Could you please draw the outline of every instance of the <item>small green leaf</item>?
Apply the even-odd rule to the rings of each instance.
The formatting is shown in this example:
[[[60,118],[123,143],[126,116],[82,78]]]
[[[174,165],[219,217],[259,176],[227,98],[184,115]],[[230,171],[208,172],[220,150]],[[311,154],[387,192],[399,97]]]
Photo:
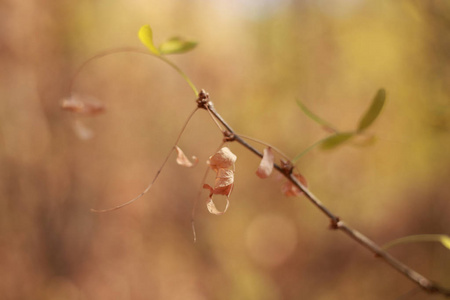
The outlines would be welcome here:
[[[338,133],[331,136],[322,141],[321,147],[322,149],[327,150],[334,148],[340,145],[348,140],[354,136],[356,134],[353,132],[344,132],[342,133]]]
[[[386,250],[387,249],[393,246],[406,243],[417,242],[439,242],[445,247],[450,250],[450,238],[448,235],[432,234],[424,234],[422,235],[415,235],[403,237],[392,241],[384,245],[382,248]]]
[[[299,100],[297,100],[297,103],[298,105],[305,114],[306,115],[314,121],[318,123],[323,126],[330,131],[337,132],[333,125],[332,125],[315,114],[310,110]]]
[[[443,246],[450,250],[450,237],[445,235],[442,235],[440,239],[441,242]]]
[[[150,51],[152,53],[156,55],[160,55],[160,53],[153,43],[153,35],[151,27],[149,25],[145,25],[141,27],[138,34],[140,40]]]
[[[179,37],[175,37],[166,41],[160,45],[159,50],[161,54],[171,54],[184,53],[189,51],[193,49],[197,46],[197,42],[185,40]]]
[[[360,121],[358,127],[357,132],[361,132],[368,128],[377,118],[381,111],[384,105],[386,96],[386,93],[384,89],[380,89],[377,93],[373,100],[371,105],[367,112],[364,115]]]

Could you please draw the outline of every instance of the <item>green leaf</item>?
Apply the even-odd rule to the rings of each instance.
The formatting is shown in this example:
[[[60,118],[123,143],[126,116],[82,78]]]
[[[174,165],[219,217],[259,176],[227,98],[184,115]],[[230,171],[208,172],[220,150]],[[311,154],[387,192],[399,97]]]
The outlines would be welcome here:
[[[327,150],[334,148],[340,145],[348,140],[354,136],[356,134],[353,132],[344,132],[342,133],[338,133],[331,136],[325,139],[321,144],[321,148]]]
[[[334,132],[338,132],[337,131],[334,126],[329,123],[321,118],[315,114],[310,110],[299,100],[297,100],[297,103],[298,105],[305,114],[306,115],[314,121],[325,127],[325,129],[328,129]]]
[[[403,237],[392,241],[384,245],[382,248],[386,250],[387,249],[393,246],[406,243],[415,242],[439,242],[445,247],[450,250],[450,237],[446,235],[434,234],[424,234],[422,235],[415,235]]]
[[[197,42],[185,40],[179,37],[173,37],[160,45],[159,50],[161,54],[171,54],[184,53],[189,51],[193,49],[197,46]]]
[[[359,123],[357,130],[359,132],[361,132],[368,128],[377,118],[379,115],[384,105],[386,96],[386,93],[384,89],[380,89],[377,93],[373,100],[371,105],[367,112],[365,113]]]
[[[160,53],[158,49],[155,46],[153,42],[153,35],[151,27],[149,25],[145,25],[141,27],[138,34],[140,41],[148,48],[150,52],[156,55],[160,55]]]
[[[440,239],[441,244],[445,247],[450,250],[450,237],[445,235],[442,235]]]

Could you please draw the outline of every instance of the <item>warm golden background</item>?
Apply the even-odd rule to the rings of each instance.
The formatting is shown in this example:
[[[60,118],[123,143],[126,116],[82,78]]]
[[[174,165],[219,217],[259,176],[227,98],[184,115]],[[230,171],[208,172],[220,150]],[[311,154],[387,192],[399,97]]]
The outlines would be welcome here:
[[[81,63],[102,50],[126,46],[145,49],[138,41],[137,32],[143,24],[152,24],[156,44],[176,34],[199,41],[196,51],[172,58],[199,87],[208,90],[217,108],[236,131],[269,142],[292,157],[328,134],[304,115],[296,104],[296,98],[343,130],[353,129],[379,87],[387,89],[387,105],[370,131],[378,137],[376,143],[368,147],[343,146],[333,151],[312,150],[297,164],[307,178],[311,189],[337,215],[381,244],[405,235],[428,233],[450,234],[450,1],[332,0],[311,1],[267,0],[141,0],[95,1],[5,0],[0,3],[0,299],[73,299],[82,300],[123,299],[401,299],[442,299],[422,294],[414,285],[341,233],[327,230],[328,220],[303,198],[287,198],[280,193],[281,179],[275,175],[263,181],[254,175],[259,160],[236,144],[229,147],[238,155],[235,186],[229,211],[221,217],[208,214],[202,198],[196,212],[198,242],[193,244],[190,220],[192,204],[199,190],[207,159],[219,146],[222,136],[203,110],[194,118],[179,144],[188,155],[198,155],[201,164],[190,170],[177,166],[173,155],[150,194],[131,206],[109,214],[93,214],[88,209],[109,207],[130,199],[140,193],[152,179],[194,105],[195,96],[184,81],[170,67],[148,56],[130,53],[113,55],[93,62],[76,78],[72,92],[97,98],[107,106],[106,114],[81,120],[96,133],[92,140],[79,140],[73,129],[73,115],[60,109],[60,101],[70,95],[71,78]],[[394,247],[390,252],[423,274],[450,288],[450,252],[438,243],[415,244]]]

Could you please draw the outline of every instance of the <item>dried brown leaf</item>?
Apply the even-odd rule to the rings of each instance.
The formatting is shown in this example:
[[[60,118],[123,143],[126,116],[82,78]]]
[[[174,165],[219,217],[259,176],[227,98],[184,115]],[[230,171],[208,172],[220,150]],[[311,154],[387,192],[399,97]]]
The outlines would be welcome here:
[[[204,184],[203,188],[211,190],[210,191],[210,196],[215,195],[213,194],[224,195],[229,196],[232,190],[234,183],[234,171],[225,169],[219,169],[216,176],[215,181],[214,188],[207,184]]]
[[[282,193],[286,196],[298,196],[302,194],[303,192],[296,186],[290,181],[288,181],[281,187]],[[298,173],[293,175],[305,186],[307,186],[307,182],[304,176],[302,176],[302,175]]]
[[[208,163],[213,170],[217,172],[218,169],[221,169],[234,168],[234,165],[237,159],[237,156],[231,152],[231,150],[227,147],[223,147],[215,154],[209,158]]]
[[[234,184],[234,165],[236,161],[237,157],[227,147],[223,147],[215,154],[209,158],[208,163],[211,168],[216,172],[216,179],[215,177],[214,187],[212,187],[208,184],[204,184],[202,188],[207,189],[211,192],[207,200],[207,207],[209,212],[216,215],[220,215],[224,213],[227,209],[229,205],[229,200],[228,198],[233,188]],[[214,195],[225,195],[227,203],[225,208],[223,212],[220,212],[216,207],[212,199]]]
[[[234,172],[233,170],[223,169],[219,169],[216,176],[215,181],[214,190],[214,194],[229,195],[231,192],[232,188],[234,184]]]
[[[211,196],[207,198],[206,204],[207,208],[210,213],[216,215],[220,215],[224,214],[227,210],[229,206],[229,200],[227,196],[226,201],[226,205],[223,211],[219,211],[216,207],[212,199],[212,196]]]
[[[63,100],[60,107],[64,110],[70,111],[78,114],[87,115],[96,115],[105,111],[105,108],[103,104],[93,99],[85,99],[81,100],[78,96],[73,96]]]
[[[269,147],[264,149],[263,153],[263,157],[258,168],[256,172],[257,176],[261,178],[266,178],[272,173],[274,165],[274,154],[271,147]]]
[[[194,156],[192,157],[193,161],[192,163],[186,156],[182,150],[177,146],[175,146],[175,148],[177,152],[177,158],[176,160],[177,164],[178,164],[185,167],[191,167],[195,166],[198,162],[198,158]]]

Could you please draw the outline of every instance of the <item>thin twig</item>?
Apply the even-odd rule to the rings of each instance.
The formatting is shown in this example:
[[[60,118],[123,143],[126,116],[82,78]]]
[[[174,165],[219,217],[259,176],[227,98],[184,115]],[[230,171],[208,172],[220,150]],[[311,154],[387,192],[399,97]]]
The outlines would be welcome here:
[[[214,122],[220,131],[223,133],[224,131],[223,129],[213,114],[207,109],[208,112],[211,118]]]
[[[174,144],[169,152],[166,157],[161,166],[158,170],[156,174],[151,182],[146,188],[143,192],[136,197],[126,202],[116,206],[110,208],[97,210],[98,209],[91,209],[91,212],[100,213],[104,213],[113,211],[121,208],[130,204],[134,202],[146,194],[154,184],[161,172],[168,160],[170,156],[176,148],[177,145],[189,122],[198,109],[198,107],[193,110],[184,124]]]
[[[284,158],[288,160],[292,160],[289,157],[280,150],[273,146],[265,142],[255,138],[248,136],[240,134],[236,134],[238,135],[242,138],[253,141],[253,142],[258,143],[265,146],[270,147],[276,152]]]
[[[393,268],[405,276],[419,286],[428,293],[439,293],[450,298],[450,290],[437,284],[400,262],[385,251],[373,241],[358,231],[343,222],[339,217],[334,214],[310,191],[298,180],[292,172],[292,168],[286,168],[274,163],[274,168],[282,174],[298,188],[302,191],[309,200],[331,220],[331,228],[341,231],[376,255],[376,257],[381,258]],[[238,135],[216,111],[212,102],[210,101],[209,96],[204,90],[202,90],[197,101],[198,107],[206,109],[227,129],[228,141],[236,141],[256,155],[262,158],[263,154],[255,148],[250,145]]]
[[[72,78],[70,85],[70,91],[73,91],[75,81],[78,76],[85,67],[91,62],[100,58],[114,54],[123,53],[134,53],[147,55],[152,56],[156,58],[161,60],[172,67],[178,73],[179,73],[188,84],[196,95],[198,94],[197,89],[193,83],[185,73],[175,64],[164,56],[151,53],[146,50],[143,50],[130,47],[124,47],[122,48],[117,48],[111,49],[101,52],[86,60],[75,72]]]

